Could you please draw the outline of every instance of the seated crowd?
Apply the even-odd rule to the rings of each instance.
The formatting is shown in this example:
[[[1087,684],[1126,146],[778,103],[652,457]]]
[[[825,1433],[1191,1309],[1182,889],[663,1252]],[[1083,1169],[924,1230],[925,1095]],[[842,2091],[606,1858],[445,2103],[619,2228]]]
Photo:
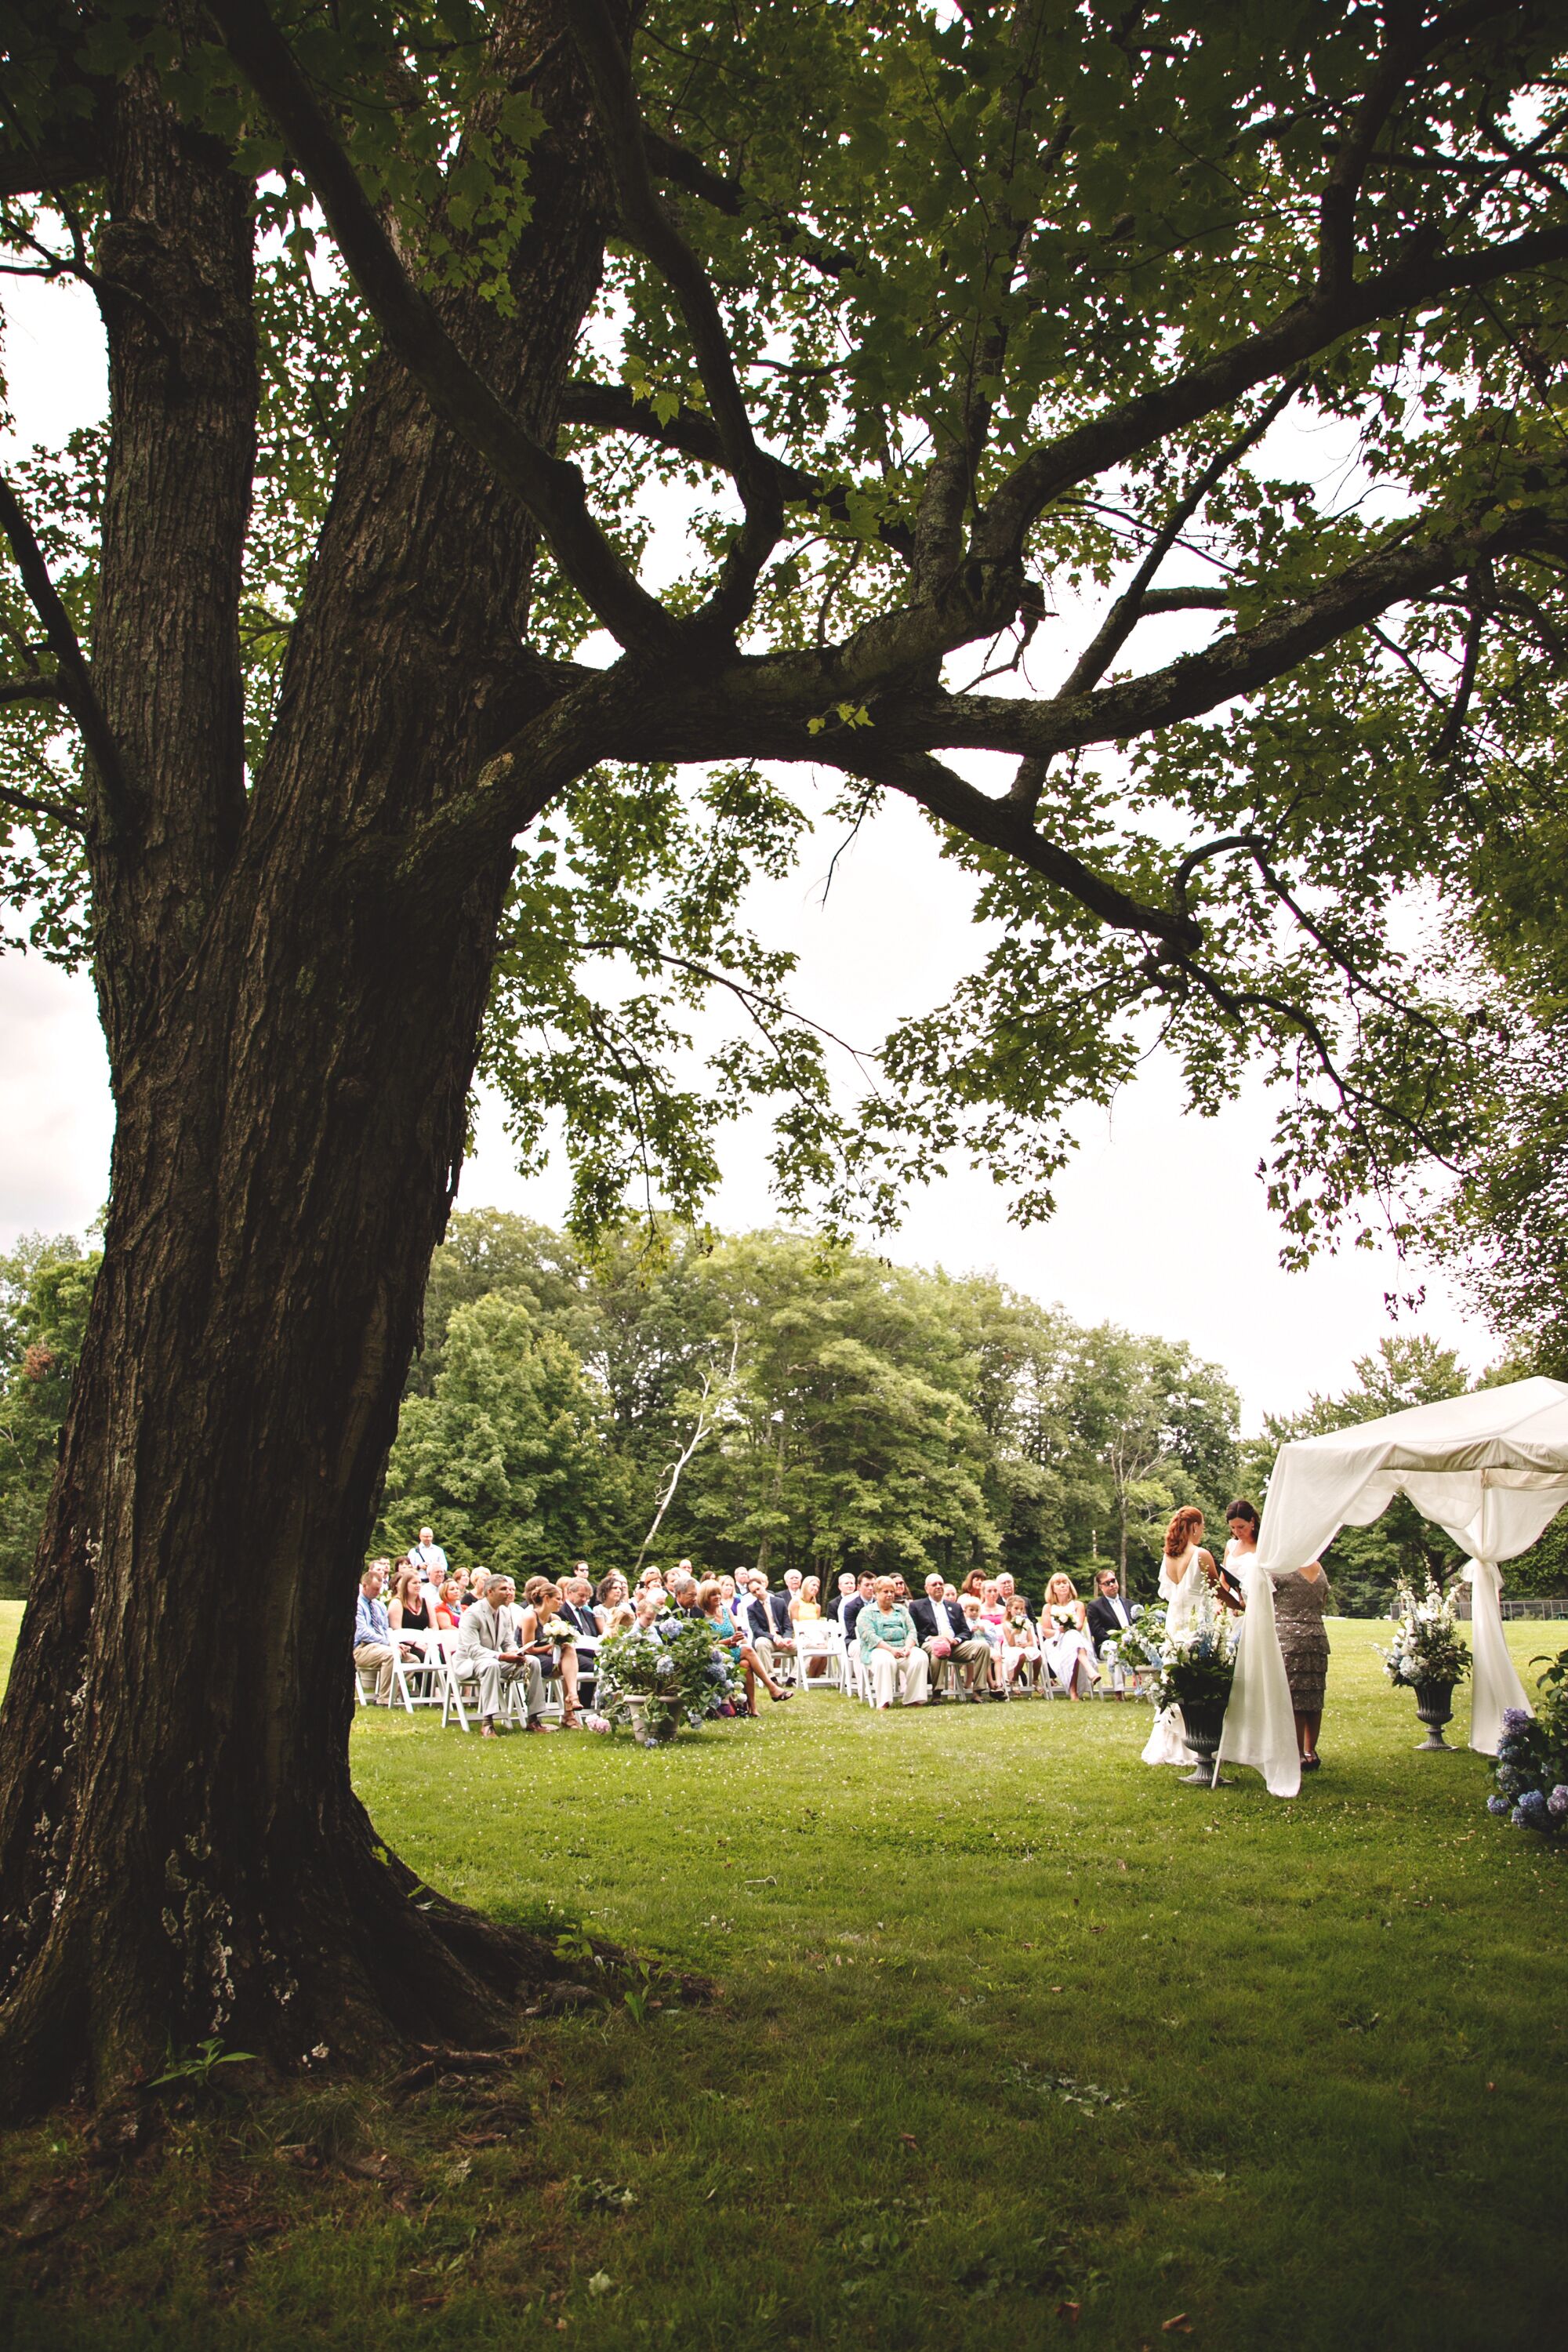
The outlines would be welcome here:
[[[1053,1575],[1037,1612],[1007,1572],[993,1577],[974,1569],[956,1586],[932,1571],[915,1598],[901,1575],[845,1572],[825,1607],[819,1578],[791,1569],[776,1589],[760,1567],[700,1580],[688,1559],[669,1573],[648,1567],[632,1583],[616,1570],[595,1582],[583,1560],[560,1582],[536,1575],[519,1590],[510,1575],[452,1567],[427,1527],[402,1560],[372,1560],[362,1580],[353,1652],[357,1675],[374,1683],[375,1705],[392,1704],[396,1660],[421,1660],[427,1634],[450,1635],[446,1654],[476,1690],[482,1733],[495,1737],[506,1684],[521,1680],[526,1728],[547,1733],[552,1688],[558,1688],[563,1727],[575,1728],[584,1717],[584,1690],[595,1683],[598,1643],[633,1626],[658,1636],[689,1620],[703,1620],[740,1675],[745,1713],[755,1714],[759,1686],[774,1703],[789,1699],[793,1683],[827,1678],[837,1659],[879,1706],[993,1699],[1059,1689],[1075,1701],[1101,1686],[1120,1699],[1129,1685],[1116,1655],[1118,1637],[1131,1622],[1115,1570],[1100,1570],[1087,1608],[1068,1574]]]

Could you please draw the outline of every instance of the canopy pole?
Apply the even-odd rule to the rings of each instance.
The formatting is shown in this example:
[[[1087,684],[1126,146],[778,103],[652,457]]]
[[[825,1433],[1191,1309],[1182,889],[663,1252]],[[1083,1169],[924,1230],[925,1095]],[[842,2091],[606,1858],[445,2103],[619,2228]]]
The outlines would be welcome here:
[[[1463,1573],[1472,1591],[1472,1632],[1474,1662],[1470,1747],[1479,1752],[1495,1757],[1502,1734],[1502,1717],[1507,1708],[1518,1708],[1534,1714],[1507,1648],[1500,1609],[1501,1578],[1496,1562],[1472,1558]]]

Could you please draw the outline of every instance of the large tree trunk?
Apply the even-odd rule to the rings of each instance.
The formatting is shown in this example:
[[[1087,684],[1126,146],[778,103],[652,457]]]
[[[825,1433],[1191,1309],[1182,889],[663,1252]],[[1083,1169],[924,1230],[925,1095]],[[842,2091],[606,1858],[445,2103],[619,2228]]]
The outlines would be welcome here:
[[[432,1979],[457,1989],[476,2035],[504,2034],[509,2000],[544,1963],[536,1948],[423,1892],[380,1843],[349,1782],[352,1607],[427,1274],[455,1186],[506,865],[409,901],[361,845],[403,838],[466,781],[514,709],[532,546],[524,523],[391,363],[380,365],[349,427],[337,489],[290,655],[275,734],[247,814],[242,794],[234,613],[254,410],[247,193],[165,116],[151,89],[126,89],[114,184],[111,457],[94,666],[143,806],[137,851],[95,846],[100,982],[117,1106],[111,1199],[100,1275],[0,1737],[0,2107],[21,2113],[75,2085],[103,2095],[208,2033],[287,2063],[321,2047],[351,2058],[422,2025]],[[465,295],[448,299],[453,325],[532,428],[546,436],[603,250],[591,131],[564,45],[519,9],[497,71],[526,75],[552,127],[534,161],[535,207],[514,315]]]

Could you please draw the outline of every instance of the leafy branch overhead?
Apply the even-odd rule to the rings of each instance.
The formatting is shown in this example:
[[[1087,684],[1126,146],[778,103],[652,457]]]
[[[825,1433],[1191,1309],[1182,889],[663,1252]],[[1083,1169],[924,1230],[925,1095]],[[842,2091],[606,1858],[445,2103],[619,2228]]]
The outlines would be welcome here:
[[[1555,788],[1555,699],[1568,634],[1568,457],[1563,435],[1568,126],[1560,12],[1538,5],[1286,5],[1110,7],[742,6],[720,19],[676,0],[573,0],[542,49],[524,11],[210,0],[208,30],[123,9],[26,12],[0,180],[16,268],[86,280],[111,325],[134,300],[104,205],[106,89],[147,70],[183,129],[220,143],[255,224],[255,499],[229,614],[246,696],[244,806],[153,806],[96,692],[97,447],[32,462],[0,499],[16,569],[0,586],[0,808],[12,846],[11,901],[51,954],[89,953],[118,876],[184,824],[205,840],[196,903],[169,908],[167,985],[267,816],[268,748],[352,413],[381,367],[402,366],[538,551],[526,595],[471,685],[477,721],[435,796],[393,829],[346,797],[335,853],[394,924],[458,894],[519,842],[483,1055],[527,1152],[564,1119],[584,1224],[607,1222],[628,1189],[691,1211],[714,1181],[716,1121],[773,1097],[784,1197],[873,1222],[952,1149],[981,1155],[1040,1214],[1074,1103],[1106,1100],[1157,1035],[1181,1055],[1194,1104],[1216,1108],[1248,1055],[1286,1086],[1268,1182],[1298,1255],[1376,1195],[1397,1225],[1401,1183],[1465,1157],[1494,1035],[1486,971],[1447,951],[1504,839],[1521,861]],[[791,961],[753,935],[752,877],[787,872],[812,822],[852,835],[892,795],[921,810],[970,882],[984,943],[970,978],[887,1040],[824,1038],[791,1002]],[[505,315],[542,184],[546,83],[570,72],[591,95],[594,140],[570,161],[600,219],[601,282],[568,378],[542,394],[487,364],[484,314]],[[719,1003],[739,1019],[700,1077],[693,1057]]]

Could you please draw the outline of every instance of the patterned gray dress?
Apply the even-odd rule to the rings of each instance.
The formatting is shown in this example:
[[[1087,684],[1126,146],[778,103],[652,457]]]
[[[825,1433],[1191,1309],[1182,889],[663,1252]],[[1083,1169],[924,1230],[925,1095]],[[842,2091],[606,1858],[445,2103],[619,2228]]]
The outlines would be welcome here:
[[[1276,1622],[1294,1710],[1302,1715],[1320,1713],[1323,1708],[1330,1647],[1322,1620],[1334,1604],[1326,1575],[1310,1580],[1298,1570],[1274,1583]]]

